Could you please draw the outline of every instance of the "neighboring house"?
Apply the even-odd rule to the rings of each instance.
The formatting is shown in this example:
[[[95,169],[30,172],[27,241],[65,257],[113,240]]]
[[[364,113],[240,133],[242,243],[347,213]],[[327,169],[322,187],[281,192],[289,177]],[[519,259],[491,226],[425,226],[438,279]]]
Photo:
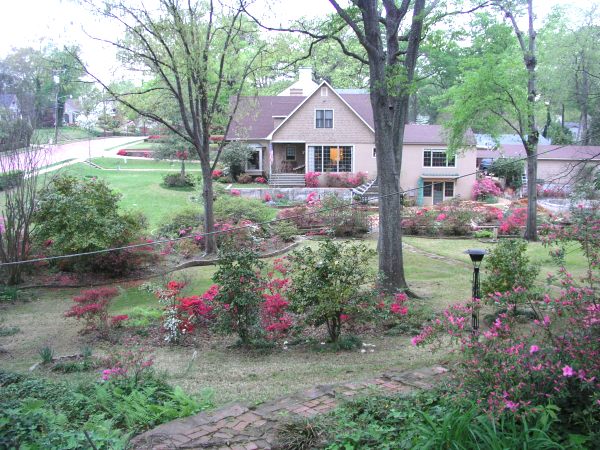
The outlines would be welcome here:
[[[247,97],[241,99],[226,140],[243,140],[255,149],[247,168],[247,172],[254,175],[265,174],[273,181],[282,176],[295,175],[299,185],[304,183],[304,172],[366,172],[370,179],[375,179],[377,172],[374,139],[374,125],[369,93],[338,92],[324,80],[307,96],[287,95]],[[402,189],[421,188],[412,190],[409,194],[420,204],[438,203],[454,197],[470,198],[475,175],[467,175],[474,172],[476,155],[475,148],[459,153],[455,158],[446,158],[446,142],[440,125],[406,125],[405,133],[401,182]]]
[[[19,101],[16,94],[0,94],[0,109],[7,111],[9,116],[13,119],[18,118],[21,114],[21,110],[20,106]]]
[[[76,123],[78,117],[81,113],[81,106],[79,100],[75,99],[68,98],[65,103],[63,117],[63,121],[64,125],[72,125]]]
[[[538,184],[548,187],[570,187],[585,167],[595,169],[600,167],[600,146],[553,145],[538,145]],[[525,158],[526,154],[523,144],[506,144],[494,150],[481,148],[477,150],[477,159],[497,159],[502,157]]]

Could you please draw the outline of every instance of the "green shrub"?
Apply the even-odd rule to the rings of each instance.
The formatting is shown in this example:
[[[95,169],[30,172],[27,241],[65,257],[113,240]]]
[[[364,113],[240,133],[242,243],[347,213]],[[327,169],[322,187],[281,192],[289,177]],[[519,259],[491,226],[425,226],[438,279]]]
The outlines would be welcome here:
[[[231,196],[220,196],[214,203],[214,212],[216,221],[230,221],[237,224],[242,219],[250,220],[257,223],[269,221],[275,217],[276,209],[267,206],[260,200]]]
[[[50,245],[46,248],[53,254],[65,254],[87,252],[128,244],[138,239],[146,225],[146,221],[143,215],[119,211],[120,194],[111,190],[104,181],[95,179],[79,179],[72,176],[64,175],[55,179],[50,186],[41,193],[34,219],[36,227],[36,237],[40,245]],[[96,258],[90,257],[77,262],[81,267],[85,267]]]
[[[219,290],[214,299],[219,306],[221,313],[217,314],[220,328],[226,332],[237,332],[242,345],[247,346],[262,338],[262,330],[260,326],[260,307],[263,301],[260,289],[261,284],[260,271],[264,266],[263,262],[258,259],[258,255],[251,250],[245,249],[236,250],[230,247],[226,246],[220,250],[218,268],[213,277],[213,281],[219,285]]]
[[[172,173],[166,174],[163,178],[163,182],[164,186],[171,188],[176,187],[191,187],[195,186],[196,182],[193,177],[189,174],[182,175],[179,173]]]
[[[54,357],[54,352],[52,348],[48,346],[44,346],[38,350],[38,353],[40,357],[42,364],[49,364],[53,361]]]
[[[147,376],[135,383],[125,377],[104,383],[88,382],[78,385],[70,383],[52,382],[27,376],[0,371],[0,448],[53,448],[70,449],[89,448],[90,444],[82,430],[86,431],[97,449],[126,448],[126,443],[131,435],[164,422],[195,413],[211,405],[206,397],[200,402],[184,394],[180,388],[173,388],[155,376]]]
[[[270,228],[273,234],[279,237],[282,241],[287,242],[293,242],[295,237],[299,234],[299,230],[293,222],[285,220],[286,221],[279,221],[271,224]]]
[[[140,307],[136,307],[128,313],[128,319],[125,326],[132,327],[146,327],[158,322],[162,317],[163,312],[159,309],[153,308],[152,309]]]
[[[12,171],[0,173],[0,191],[6,190],[16,186],[20,184],[23,179],[24,172],[20,170]]]
[[[372,274],[368,260],[376,253],[368,248],[363,243],[357,244],[339,243],[328,239],[319,244],[318,248],[305,247],[292,253],[290,258],[292,286],[290,293],[290,304],[293,311],[304,315],[307,323],[315,326],[326,325],[330,341],[335,342],[340,338],[342,324],[342,315],[349,315],[362,312],[362,304],[363,296],[360,288],[367,282]]]
[[[527,241],[516,239],[504,239],[494,246],[484,260],[485,275],[482,281],[482,297],[497,292],[503,293],[517,287],[523,287],[527,288],[532,286],[539,272],[539,267],[529,262],[529,258],[526,254],[527,248]]]
[[[181,230],[189,230],[203,226],[203,213],[197,209],[188,208],[178,213],[174,216],[164,221],[159,227],[156,235],[163,237],[179,237]]]
[[[493,232],[489,230],[478,230],[474,232],[473,233],[473,237],[481,239],[486,238],[490,238],[493,236]]]
[[[494,418],[482,412],[477,405],[448,393],[434,391],[405,396],[391,397],[373,396],[348,403],[336,411],[333,420],[325,424],[315,424],[320,429],[325,429],[330,443],[324,447],[330,450],[355,449],[436,449],[449,448],[466,450],[523,448],[540,449],[562,449],[561,436],[556,432],[558,423],[552,407],[542,408],[535,414],[518,418],[509,412]],[[575,446],[570,448],[583,448]]]

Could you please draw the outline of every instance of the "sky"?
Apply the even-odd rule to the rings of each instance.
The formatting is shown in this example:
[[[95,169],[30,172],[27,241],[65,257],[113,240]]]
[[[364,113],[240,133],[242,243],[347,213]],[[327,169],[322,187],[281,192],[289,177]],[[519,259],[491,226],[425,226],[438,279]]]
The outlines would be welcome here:
[[[83,57],[90,65],[92,71],[99,74],[102,79],[112,78],[117,68],[113,51],[105,45],[91,39],[87,35],[110,38],[119,33],[119,28],[93,16],[84,6],[75,0],[0,0],[2,7],[2,27],[0,27],[0,58],[4,57],[14,48],[30,46],[39,49],[53,42],[59,46],[76,43],[80,45]],[[312,18],[325,15],[334,11],[328,0],[257,0],[250,10],[271,26],[285,25],[289,21],[303,16]],[[600,0],[534,0],[534,7],[539,18],[544,18],[555,4],[566,5],[576,8],[587,8],[593,3],[600,4]]]

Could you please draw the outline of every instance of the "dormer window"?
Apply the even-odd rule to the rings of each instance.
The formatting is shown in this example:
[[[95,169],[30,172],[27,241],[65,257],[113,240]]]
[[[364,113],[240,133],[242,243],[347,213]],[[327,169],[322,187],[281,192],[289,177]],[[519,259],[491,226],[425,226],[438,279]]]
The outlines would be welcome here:
[[[316,120],[315,124],[316,128],[333,128],[333,110],[329,109],[316,109]]]

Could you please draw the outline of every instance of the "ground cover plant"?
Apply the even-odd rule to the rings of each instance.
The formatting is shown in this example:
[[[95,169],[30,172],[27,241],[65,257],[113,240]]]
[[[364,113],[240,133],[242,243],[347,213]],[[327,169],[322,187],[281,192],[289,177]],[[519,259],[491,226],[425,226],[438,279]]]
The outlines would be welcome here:
[[[137,348],[131,348],[128,352],[115,355],[109,368],[105,369],[97,379],[76,384],[46,380],[0,370],[0,445],[4,448],[82,448],[92,446],[96,448],[126,448],[128,439],[136,433],[164,422],[195,413],[210,406],[209,398],[197,399],[188,396],[179,388],[174,388],[164,382],[152,370],[152,361],[146,353]]]

